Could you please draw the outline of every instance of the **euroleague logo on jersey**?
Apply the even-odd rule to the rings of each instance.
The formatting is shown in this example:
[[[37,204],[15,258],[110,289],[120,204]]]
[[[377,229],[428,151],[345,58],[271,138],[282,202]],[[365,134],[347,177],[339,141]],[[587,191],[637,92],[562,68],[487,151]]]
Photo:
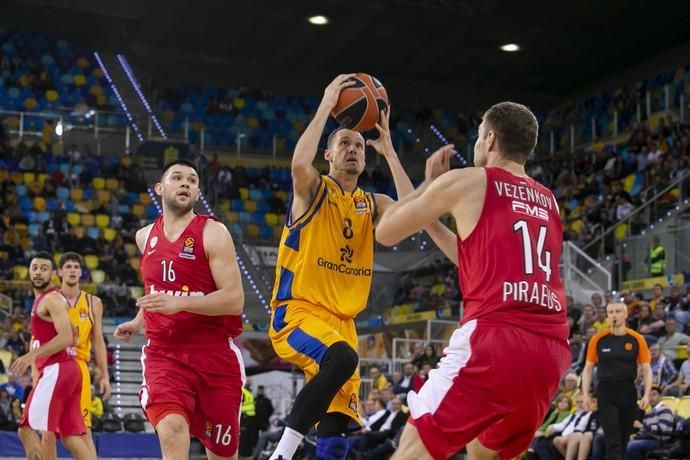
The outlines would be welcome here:
[[[358,196],[354,196],[353,199],[356,214],[365,214],[369,212],[368,206],[366,201],[364,197]]]
[[[191,260],[195,260],[196,256],[194,255],[195,239],[192,237],[187,237],[184,241],[182,251],[179,255],[179,257]]]
[[[633,347],[631,343],[627,343],[624,345],[624,349],[629,352],[632,351]]]

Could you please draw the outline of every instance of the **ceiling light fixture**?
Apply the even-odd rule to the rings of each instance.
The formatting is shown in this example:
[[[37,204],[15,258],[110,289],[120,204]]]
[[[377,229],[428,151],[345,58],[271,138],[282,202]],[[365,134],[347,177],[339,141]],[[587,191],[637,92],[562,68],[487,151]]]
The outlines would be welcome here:
[[[510,44],[505,44],[500,47],[501,50],[505,52],[515,52],[520,50],[520,46],[514,43],[508,43]]]
[[[325,25],[329,23],[329,19],[325,16],[321,15],[316,15],[309,17],[308,20],[311,24],[316,25]]]

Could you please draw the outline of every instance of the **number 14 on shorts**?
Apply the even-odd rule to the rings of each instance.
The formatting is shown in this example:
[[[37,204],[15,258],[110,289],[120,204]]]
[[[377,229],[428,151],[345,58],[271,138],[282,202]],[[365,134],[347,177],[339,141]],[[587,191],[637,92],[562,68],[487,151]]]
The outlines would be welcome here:
[[[221,445],[226,446],[230,445],[232,439],[231,432],[231,426],[229,425],[225,426],[221,424],[214,425],[210,422],[206,422],[206,430],[205,435],[209,438],[214,438],[215,443]]]

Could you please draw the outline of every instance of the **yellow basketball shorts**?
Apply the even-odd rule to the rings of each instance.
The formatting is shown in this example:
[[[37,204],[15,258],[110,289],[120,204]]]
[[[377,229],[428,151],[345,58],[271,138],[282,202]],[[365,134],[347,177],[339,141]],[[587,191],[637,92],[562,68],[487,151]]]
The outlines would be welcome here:
[[[337,342],[344,341],[356,351],[358,350],[358,341],[353,319],[341,319],[319,306],[291,303],[274,308],[272,315],[269,333],[274,349],[280,358],[297,366],[305,373],[305,378],[307,382],[319,372],[319,366],[325,355],[328,348]],[[332,401],[327,411],[329,413],[336,412],[345,414],[360,423],[358,412],[360,379],[358,369],[341,388]]]
[[[92,425],[92,405],[91,382],[90,374],[88,366],[88,363],[80,359],[75,360],[78,364],[81,372],[82,378],[81,396],[80,401],[81,411],[85,425],[90,429]]]

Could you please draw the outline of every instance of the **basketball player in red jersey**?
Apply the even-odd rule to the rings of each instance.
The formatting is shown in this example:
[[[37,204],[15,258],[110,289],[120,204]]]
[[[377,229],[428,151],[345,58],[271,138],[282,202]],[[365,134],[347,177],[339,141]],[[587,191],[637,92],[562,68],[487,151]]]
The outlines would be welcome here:
[[[86,430],[80,407],[81,387],[81,372],[74,358],[76,354],[73,332],[68,313],[69,306],[64,296],[56,288],[50,288],[51,278],[54,272],[53,259],[49,253],[38,252],[30,262],[29,273],[35,298],[31,313],[31,328],[33,335],[31,351],[15,360],[10,367],[10,372],[16,375],[21,375],[34,364],[40,373],[37,382],[28,399],[18,433],[28,458],[33,459],[43,458],[43,449],[37,431],[50,431],[62,438],[64,444],[76,459],[90,459],[90,452],[82,437]]]
[[[551,191],[526,175],[524,165],[537,142],[538,122],[529,109],[519,104],[504,102],[493,106],[484,115],[474,149],[474,167],[449,171],[449,153],[440,151],[427,161],[426,179],[419,189],[396,204],[381,219],[375,236],[379,242],[390,246],[448,213],[453,216],[457,226],[457,253],[448,255],[458,266],[465,311],[461,326],[452,336],[444,357],[419,392],[410,392],[408,400],[413,422],[405,428],[395,459],[448,458],[466,446],[471,459],[513,458],[524,450],[543,419],[561,377],[570,364],[565,296],[558,269],[562,243],[562,229],[557,203]]]
[[[200,175],[194,164],[185,160],[176,160],[164,166],[160,182],[155,185],[155,192],[162,197],[163,215],[154,222],[138,231],[135,239],[142,254],[141,268],[146,295],[138,300],[139,312],[135,319],[118,326],[114,336],[127,342],[145,326],[147,343],[142,350],[143,378],[140,399],[144,411],[158,433],[164,459],[188,459],[191,433],[204,445],[209,459],[236,458],[239,438],[239,420],[244,374],[244,368],[239,350],[231,340],[242,332],[241,316],[244,298],[234,245],[228,229],[212,217],[195,214],[193,208],[200,196],[199,183]]]

